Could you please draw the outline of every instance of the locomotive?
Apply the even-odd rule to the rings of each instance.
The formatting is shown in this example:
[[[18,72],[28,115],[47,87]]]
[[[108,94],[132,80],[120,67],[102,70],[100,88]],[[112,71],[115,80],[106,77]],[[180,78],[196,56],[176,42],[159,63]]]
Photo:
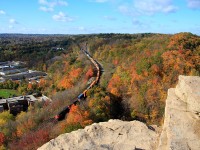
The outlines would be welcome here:
[[[97,74],[96,78],[82,93],[78,95],[77,99],[71,104],[67,106],[54,117],[55,120],[60,121],[64,119],[67,113],[69,113],[72,106],[73,105],[77,105],[78,102],[82,100],[80,99],[84,99],[86,98],[86,94],[88,90],[94,86],[94,85],[98,83],[100,76],[100,68],[97,62],[90,56],[88,52],[82,49],[81,49],[83,52],[93,64],[96,68],[97,70]]]

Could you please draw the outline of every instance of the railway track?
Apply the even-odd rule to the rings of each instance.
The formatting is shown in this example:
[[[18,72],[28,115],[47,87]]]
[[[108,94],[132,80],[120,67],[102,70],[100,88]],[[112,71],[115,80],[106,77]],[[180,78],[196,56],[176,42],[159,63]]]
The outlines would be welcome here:
[[[87,57],[93,64],[97,70],[97,72],[95,80],[80,94],[78,96],[74,101],[74,102],[67,106],[63,108],[63,110],[58,113],[54,118],[55,120],[60,121],[64,119],[67,113],[69,113],[72,106],[73,105],[77,105],[77,103],[81,101],[81,100],[86,98],[87,91],[95,85],[98,84],[101,74],[101,71],[99,63],[91,57],[91,56],[86,50],[82,49],[80,49]]]

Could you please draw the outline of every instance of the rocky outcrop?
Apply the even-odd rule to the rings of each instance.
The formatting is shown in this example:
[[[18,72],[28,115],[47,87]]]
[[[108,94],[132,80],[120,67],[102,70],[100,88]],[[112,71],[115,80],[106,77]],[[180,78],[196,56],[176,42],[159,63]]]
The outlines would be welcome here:
[[[42,146],[39,150],[78,150],[122,150],[156,150],[154,149],[163,150],[200,150],[200,77],[195,77],[179,76],[179,80],[178,85],[174,88],[168,90],[168,96],[166,102],[165,113],[164,126],[163,124],[161,136],[158,131],[160,129],[155,126],[148,126],[138,121],[133,121],[129,122],[117,120],[111,120],[108,122],[96,123],[92,125],[85,127],[85,129],[78,130],[73,132],[61,135]]]
[[[65,150],[63,149],[70,150],[125,150],[139,150],[144,149],[151,150],[155,150],[158,143],[157,144],[159,134],[156,131],[156,127],[149,127],[145,125],[145,124],[138,121],[133,121],[129,122],[117,120],[109,120],[108,122],[96,123],[92,125],[85,127],[85,129],[80,129],[76,131],[70,132],[72,133],[63,134],[47,143],[40,148],[38,149],[41,150]]]
[[[200,150],[200,95],[200,77],[193,77],[179,76],[179,80],[178,85],[174,88],[168,90],[168,96],[166,101],[165,114],[164,124],[158,147],[159,150]]]

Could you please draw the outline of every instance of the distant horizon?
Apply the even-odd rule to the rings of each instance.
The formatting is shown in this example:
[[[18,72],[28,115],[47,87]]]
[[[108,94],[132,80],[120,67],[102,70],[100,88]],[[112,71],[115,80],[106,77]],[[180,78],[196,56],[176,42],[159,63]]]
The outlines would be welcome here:
[[[129,34],[146,33],[150,33],[173,34],[183,32],[190,32],[197,35],[200,35],[200,0],[161,0],[163,1],[155,0],[125,0],[127,1],[119,0],[48,0],[0,0],[0,33],[5,34],[57,34],[67,34],[71,35],[88,34],[113,33]]]
[[[74,34],[69,34],[65,33],[67,34],[57,33],[59,34],[55,33],[0,33],[0,35],[5,35],[3,34],[7,35],[5,34],[10,35],[92,35],[107,34],[127,34],[131,35],[138,34],[159,34],[168,35],[172,35],[182,33],[190,33],[194,35],[200,36],[200,34],[196,34],[191,32],[185,32],[169,33],[160,33],[146,32],[142,33],[143,32],[139,33],[82,33],[78,34],[80,33]]]

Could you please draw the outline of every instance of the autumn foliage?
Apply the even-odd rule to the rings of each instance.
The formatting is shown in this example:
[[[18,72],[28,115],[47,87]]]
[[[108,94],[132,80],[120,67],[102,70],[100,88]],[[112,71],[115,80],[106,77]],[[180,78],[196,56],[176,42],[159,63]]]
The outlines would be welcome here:
[[[62,80],[60,80],[59,84],[58,82],[58,87],[68,89],[74,86],[74,84],[77,78],[80,77],[82,70],[81,68],[76,68],[78,69],[73,68],[75,69],[72,69],[69,73],[64,76]]]
[[[38,130],[34,132],[27,132],[27,134],[22,137],[20,141],[14,141],[11,145],[10,147],[12,150],[27,149],[27,150],[36,149],[46,142],[48,142],[50,140],[49,137],[49,130],[47,129],[42,129]]]
[[[52,97],[53,101],[49,103],[35,103],[34,107],[30,107],[28,112],[23,112],[15,117],[6,112],[0,113],[0,145],[4,145],[9,149],[35,149],[51,139],[62,133],[69,132],[82,128],[94,122],[106,121],[110,119],[116,119],[131,120],[135,119],[146,122],[150,124],[162,124],[167,90],[175,86],[179,75],[185,75],[200,76],[200,37],[189,33],[181,33],[173,35],[155,34],[148,33],[144,34],[137,34],[133,35],[125,34],[106,34],[82,36],[73,37],[78,44],[87,44],[90,55],[100,62],[103,66],[103,70],[99,85],[89,89],[87,93],[87,98],[76,105],[72,105],[70,111],[66,116],[65,120],[56,124],[49,121],[65,107],[72,103],[77,97],[77,95],[84,91],[87,86],[86,81],[97,74],[91,63],[76,44],[72,42],[68,51],[42,65],[41,69],[46,70],[48,74],[48,78],[42,79],[40,83],[36,84],[26,84],[23,82],[17,83],[7,82],[4,84],[0,84],[1,88],[10,88],[15,89],[24,94],[29,92],[40,91]]]
[[[184,33],[179,33],[172,36],[169,43],[168,47],[171,49],[178,50],[193,50],[197,48],[200,44],[200,41],[198,36],[191,34],[193,33],[188,33],[186,32]]]
[[[91,78],[94,74],[92,67],[90,67],[88,71],[87,70],[85,77],[86,75],[85,79],[86,81]]]
[[[67,116],[67,118],[61,125],[62,130],[66,132],[69,132],[73,130],[74,129],[72,127],[78,128],[82,128],[86,126],[91,124],[93,122],[89,117],[89,112],[85,110],[83,110],[77,105],[72,105],[69,113]],[[69,130],[69,127],[72,128],[72,129]]]
[[[0,134],[0,146],[2,146],[4,144],[5,140],[5,136],[1,131]]]
[[[200,38],[197,36],[190,33],[181,33],[170,36],[164,35],[143,35],[143,38],[131,38],[131,40],[125,39],[122,40],[117,43],[108,46],[108,44],[102,45],[95,53],[96,59],[102,60],[110,65],[112,63],[115,68],[110,67],[110,71],[112,68],[112,75],[109,75],[106,71],[104,74],[110,77],[101,79],[106,81],[100,81],[103,83],[107,82],[107,86],[105,86],[110,93],[118,97],[121,97],[128,106],[129,104],[130,113],[134,114],[134,118],[144,121],[144,120],[149,122],[158,123],[159,124],[164,112],[164,102],[166,98],[167,89],[173,87],[176,83],[179,75],[199,75],[200,53]]]

